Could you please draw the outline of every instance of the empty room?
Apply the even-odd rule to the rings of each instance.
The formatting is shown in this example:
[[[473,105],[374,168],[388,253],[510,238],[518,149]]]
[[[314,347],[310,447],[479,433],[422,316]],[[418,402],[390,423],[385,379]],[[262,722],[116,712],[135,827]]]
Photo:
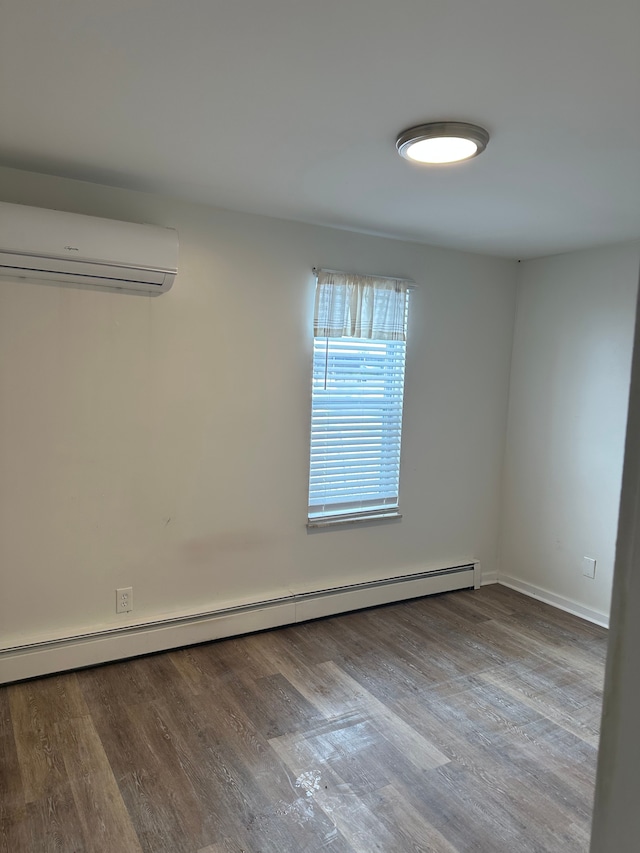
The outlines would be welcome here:
[[[640,258],[640,6],[630,0],[391,2],[283,0],[109,0],[4,0],[0,9],[0,852],[19,853],[637,853],[640,834],[640,663],[640,501],[640,346],[634,345]]]

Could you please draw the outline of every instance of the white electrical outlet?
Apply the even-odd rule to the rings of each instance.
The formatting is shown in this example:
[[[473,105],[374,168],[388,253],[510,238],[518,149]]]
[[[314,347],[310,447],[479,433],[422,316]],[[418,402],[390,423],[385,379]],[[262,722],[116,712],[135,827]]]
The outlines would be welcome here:
[[[591,579],[595,579],[596,563],[596,559],[584,556],[582,563],[582,572],[584,577]]]
[[[121,588],[116,590],[116,612],[121,613],[128,612],[133,610],[133,590],[131,586],[127,588]]]

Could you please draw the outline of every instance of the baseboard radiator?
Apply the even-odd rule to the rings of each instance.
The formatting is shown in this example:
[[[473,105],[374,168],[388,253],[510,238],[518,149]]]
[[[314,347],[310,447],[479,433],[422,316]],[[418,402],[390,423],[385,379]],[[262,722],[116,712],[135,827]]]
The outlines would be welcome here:
[[[481,575],[480,564],[475,562],[441,569],[301,593],[296,593],[266,600],[129,625],[113,627],[69,636],[28,642],[0,649],[0,684],[214,640],[302,622],[317,618],[443,592],[480,587]]]

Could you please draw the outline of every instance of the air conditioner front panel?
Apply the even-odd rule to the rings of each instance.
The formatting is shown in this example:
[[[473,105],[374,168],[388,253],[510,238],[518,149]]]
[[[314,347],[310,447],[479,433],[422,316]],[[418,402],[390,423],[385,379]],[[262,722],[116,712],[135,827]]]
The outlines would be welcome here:
[[[19,205],[0,203],[0,251],[54,258],[67,258],[102,263],[116,263],[134,268],[147,266],[151,256],[154,267],[169,270],[177,268],[177,245],[176,232],[171,229]]]
[[[177,272],[178,238],[175,229],[125,222],[0,202],[0,277],[42,281],[58,281],[156,293],[164,292],[170,288]]]

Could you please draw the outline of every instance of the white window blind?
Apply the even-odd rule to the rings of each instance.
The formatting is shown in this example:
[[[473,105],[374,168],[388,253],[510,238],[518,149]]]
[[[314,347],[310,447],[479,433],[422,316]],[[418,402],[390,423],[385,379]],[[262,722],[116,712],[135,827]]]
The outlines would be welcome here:
[[[364,516],[398,508],[398,502],[408,300],[408,284],[399,284],[394,280],[359,277],[360,293],[345,295],[344,288],[354,278],[329,282],[335,292],[329,294],[319,273],[317,290],[313,366],[311,444],[308,517],[310,521],[333,517]],[[334,319],[319,318],[330,300],[349,320],[341,327]],[[371,319],[371,304],[376,301],[384,305],[383,323]],[[375,288],[380,281],[382,300],[376,294],[366,293],[366,289]],[[360,323],[359,304],[367,308],[366,322]],[[365,325],[370,337],[354,337],[351,333],[356,330],[362,335]],[[345,311],[345,303],[351,303],[351,310]],[[331,329],[333,336],[325,334]]]

